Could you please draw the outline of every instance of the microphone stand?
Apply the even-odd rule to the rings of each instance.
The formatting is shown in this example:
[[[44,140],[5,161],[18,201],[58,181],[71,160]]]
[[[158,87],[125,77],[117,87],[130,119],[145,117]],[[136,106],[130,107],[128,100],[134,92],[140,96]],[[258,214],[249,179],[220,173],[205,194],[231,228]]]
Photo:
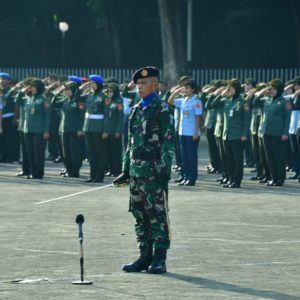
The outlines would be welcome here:
[[[82,224],[84,223],[84,219],[83,215],[78,215],[76,218],[76,223],[78,224],[79,228],[79,233],[80,251],[80,276],[81,280],[79,281],[73,281],[72,284],[79,285],[89,285],[94,284],[90,281],[88,281],[84,279],[84,264],[83,245],[83,239]]]

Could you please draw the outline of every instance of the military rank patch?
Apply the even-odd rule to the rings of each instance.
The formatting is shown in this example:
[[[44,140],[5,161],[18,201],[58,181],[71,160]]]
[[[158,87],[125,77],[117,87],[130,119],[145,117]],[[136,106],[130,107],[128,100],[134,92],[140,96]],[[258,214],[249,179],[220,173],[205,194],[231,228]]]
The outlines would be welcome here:
[[[196,104],[196,108],[200,109],[199,108],[201,107],[201,105],[198,101]]]
[[[244,104],[244,111],[249,111],[250,109],[249,104]]]
[[[118,104],[117,108],[119,109],[117,110],[121,110],[119,111],[123,110],[123,105],[122,104]]]
[[[292,106],[290,102],[288,100],[286,103],[286,108],[289,110],[293,109],[292,108]]]
[[[49,108],[49,103],[48,102],[44,102],[44,106],[45,108]]]
[[[110,99],[105,99],[105,105],[109,105],[110,103]]]
[[[78,105],[79,109],[82,109],[80,110],[84,109],[84,104],[83,103],[79,103]]]

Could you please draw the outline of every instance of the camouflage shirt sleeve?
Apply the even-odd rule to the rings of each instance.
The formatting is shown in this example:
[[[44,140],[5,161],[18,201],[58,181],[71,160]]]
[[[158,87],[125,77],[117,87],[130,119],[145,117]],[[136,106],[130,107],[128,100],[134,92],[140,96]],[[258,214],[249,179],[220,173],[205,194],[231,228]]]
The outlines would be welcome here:
[[[170,175],[171,173],[172,160],[174,153],[174,139],[175,133],[174,126],[173,117],[170,113],[166,104],[162,102],[162,110],[161,110],[159,119],[161,131],[161,140],[162,146],[161,153],[161,157],[159,165],[158,172],[160,174]]]

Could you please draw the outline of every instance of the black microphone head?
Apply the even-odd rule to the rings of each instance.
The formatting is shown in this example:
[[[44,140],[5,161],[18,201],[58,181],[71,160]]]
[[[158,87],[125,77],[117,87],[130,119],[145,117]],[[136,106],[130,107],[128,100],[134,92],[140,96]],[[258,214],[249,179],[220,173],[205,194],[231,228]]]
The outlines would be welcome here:
[[[85,223],[84,222],[84,216],[80,214],[78,215],[77,215],[76,219],[76,223],[79,224]]]

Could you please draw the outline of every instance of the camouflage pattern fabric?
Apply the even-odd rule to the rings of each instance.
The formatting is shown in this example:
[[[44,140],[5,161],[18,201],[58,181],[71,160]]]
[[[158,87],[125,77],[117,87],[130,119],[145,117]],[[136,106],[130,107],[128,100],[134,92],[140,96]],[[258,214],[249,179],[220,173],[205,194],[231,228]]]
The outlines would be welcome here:
[[[130,209],[136,221],[135,230],[140,248],[142,248],[152,242],[155,249],[168,249],[170,245],[169,228],[167,217],[167,208],[165,208],[167,192],[163,189],[161,187],[158,181],[153,175],[145,179],[130,177]]]
[[[123,172],[130,174],[130,209],[136,221],[135,229],[140,248],[152,242],[155,249],[168,249],[170,245],[169,228],[167,214],[167,183],[170,177],[171,171],[172,159],[174,151],[174,133],[173,118],[169,111],[167,104],[162,102],[157,96],[152,101],[146,108],[142,109],[140,103],[134,106],[129,119],[129,140],[127,150],[124,157],[123,168]],[[161,179],[164,178],[165,182]]]

